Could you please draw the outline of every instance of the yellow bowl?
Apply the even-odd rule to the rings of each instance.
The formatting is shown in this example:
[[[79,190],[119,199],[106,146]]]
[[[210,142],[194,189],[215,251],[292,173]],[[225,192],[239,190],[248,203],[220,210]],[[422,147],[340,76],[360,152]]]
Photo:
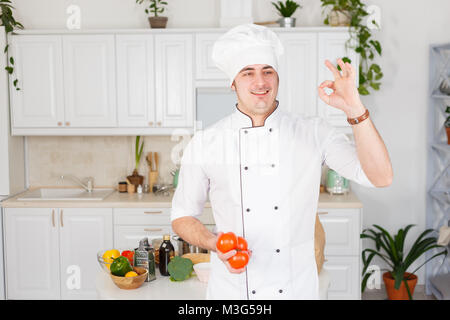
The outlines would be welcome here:
[[[139,276],[131,277],[125,277],[115,276],[111,274],[111,277],[114,283],[121,289],[126,289],[126,290],[139,288],[145,281],[147,277],[148,272],[145,268],[139,267],[133,267],[133,269],[138,275]]]

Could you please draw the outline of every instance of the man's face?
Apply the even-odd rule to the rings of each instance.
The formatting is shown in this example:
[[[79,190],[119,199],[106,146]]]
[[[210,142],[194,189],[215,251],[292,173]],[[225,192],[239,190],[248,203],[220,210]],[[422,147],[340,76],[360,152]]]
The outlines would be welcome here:
[[[247,66],[241,70],[235,78],[231,88],[237,93],[239,106],[249,113],[263,115],[270,111],[274,104],[277,95],[279,82],[278,75],[276,71],[271,66],[262,64],[256,64]]]

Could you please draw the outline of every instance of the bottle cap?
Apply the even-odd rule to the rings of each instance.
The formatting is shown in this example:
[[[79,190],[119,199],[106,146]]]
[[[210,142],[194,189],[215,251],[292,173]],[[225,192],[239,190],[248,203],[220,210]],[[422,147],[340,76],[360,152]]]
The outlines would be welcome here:
[[[164,241],[169,240],[170,240],[170,235],[164,235],[163,238]]]

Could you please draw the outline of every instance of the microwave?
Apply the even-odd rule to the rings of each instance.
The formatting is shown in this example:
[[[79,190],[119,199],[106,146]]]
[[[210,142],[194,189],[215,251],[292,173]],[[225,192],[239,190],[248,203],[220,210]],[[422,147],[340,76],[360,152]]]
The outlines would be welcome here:
[[[216,87],[212,88],[196,88],[196,130],[204,129],[225,117],[231,114],[236,110],[235,106],[237,102],[237,97],[235,92],[230,88],[221,88]]]

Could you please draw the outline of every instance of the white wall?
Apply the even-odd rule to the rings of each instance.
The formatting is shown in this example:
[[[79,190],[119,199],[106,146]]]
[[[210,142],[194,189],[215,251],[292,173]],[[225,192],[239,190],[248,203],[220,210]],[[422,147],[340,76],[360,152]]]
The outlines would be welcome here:
[[[383,49],[383,56],[376,61],[381,65],[384,74],[381,90],[363,99],[366,106],[371,112],[371,116],[389,151],[394,169],[394,182],[390,187],[381,189],[368,189],[352,184],[352,188],[364,204],[364,228],[378,223],[392,232],[411,223],[418,225],[411,232],[406,245],[408,249],[412,242],[425,227],[426,171],[426,121],[428,110],[427,100],[428,76],[428,49],[430,44],[437,43],[450,42],[450,20],[448,16],[450,9],[450,1],[446,0],[421,1],[417,0],[376,0],[364,2],[378,5],[381,9],[381,18],[382,30],[375,33],[375,38],[381,42]],[[13,0],[16,9],[16,17],[27,29],[65,28],[66,15],[65,10],[69,4],[78,4],[82,11],[82,28],[147,28],[148,24],[143,9],[132,0]],[[219,0],[168,0],[169,27],[217,27],[219,19]],[[299,26],[313,26],[322,25],[321,7],[319,0],[301,0],[303,8],[295,14]],[[264,21],[273,20],[277,17],[269,0],[253,0],[255,21]],[[419,272],[419,285],[424,283],[424,267]]]

